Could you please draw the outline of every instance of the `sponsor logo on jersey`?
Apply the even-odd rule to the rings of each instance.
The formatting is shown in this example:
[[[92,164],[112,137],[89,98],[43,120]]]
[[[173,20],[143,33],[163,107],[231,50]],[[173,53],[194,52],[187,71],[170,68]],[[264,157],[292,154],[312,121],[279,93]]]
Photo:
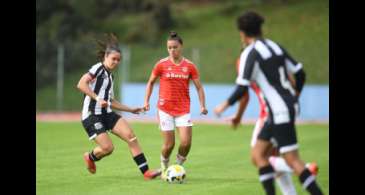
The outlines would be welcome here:
[[[189,75],[181,74],[170,73],[166,73],[165,76],[168,78],[177,78],[188,79],[189,77]]]

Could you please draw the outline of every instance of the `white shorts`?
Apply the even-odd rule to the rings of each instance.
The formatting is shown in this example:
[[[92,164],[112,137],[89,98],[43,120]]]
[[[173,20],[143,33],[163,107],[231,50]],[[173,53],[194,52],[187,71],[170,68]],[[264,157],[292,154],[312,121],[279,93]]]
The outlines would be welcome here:
[[[252,136],[251,141],[251,147],[253,148],[257,140],[257,138],[263,127],[267,117],[260,117],[256,122]],[[277,147],[277,143],[275,139],[271,138],[273,139],[270,140],[274,146],[275,147]]]
[[[159,126],[162,132],[163,131],[172,131],[176,128],[174,127],[182,127],[193,126],[192,122],[191,121],[191,117],[190,113],[181,116],[175,117],[174,117],[165,112],[161,110],[158,110],[158,114]]]

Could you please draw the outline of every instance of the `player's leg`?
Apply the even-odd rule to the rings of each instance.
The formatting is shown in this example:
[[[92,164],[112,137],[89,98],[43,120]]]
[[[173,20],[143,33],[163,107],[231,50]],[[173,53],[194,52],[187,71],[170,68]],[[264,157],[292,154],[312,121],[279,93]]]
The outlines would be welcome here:
[[[276,154],[274,155],[270,155],[269,157],[269,161],[271,165],[272,165],[276,172],[279,172],[292,173],[293,171],[286,162],[284,158]],[[318,174],[318,167],[316,163],[314,162],[309,162],[311,163],[306,163],[305,166],[306,167],[310,170],[311,174],[316,175]],[[275,151],[276,150],[278,149],[274,147]]]
[[[161,162],[161,169],[163,170],[167,169],[169,163],[169,159],[175,145],[175,134],[174,130],[167,130],[165,131],[161,131],[161,137],[163,138],[163,142],[161,150],[161,154],[160,158]]]
[[[275,173],[273,168],[270,164],[266,156],[267,153],[271,145],[270,141],[264,140],[259,137],[256,142],[252,151],[252,155],[254,163],[258,169],[259,171],[259,179],[263,186],[267,195],[275,195],[275,191],[274,180]]]
[[[279,151],[283,156],[286,162],[293,170],[296,175],[298,175],[303,187],[313,195],[319,195],[323,194],[317,184],[315,180],[315,176],[305,167],[305,163],[301,160],[299,156],[297,140],[295,127],[294,122],[290,121],[292,122],[276,125],[273,130],[273,134],[278,143]]]
[[[85,152],[83,156],[85,162],[90,173],[95,173],[96,171],[96,167],[95,162],[108,155],[111,154],[114,148],[110,138],[109,137],[106,132],[107,128],[103,122],[101,116],[95,115],[91,115],[82,121],[82,123],[89,137],[89,140],[93,140],[96,142],[97,146],[90,152]]]
[[[274,168],[275,172],[275,180],[277,183],[283,195],[297,195],[296,191],[292,178],[292,171],[290,167],[286,164],[284,159],[279,156],[279,153],[277,147],[277,143],[275,139],[271,138],[272,147],[268,153],[267,156],[272,167]]]
[[[150,179],[154,178],[159,175],[159,171],[153,171],[149,170],[148,164],[145,156],[140,146],[137,138],[133,131],[126,121],[118,115],[116,114],[110,114],[109,119],[107,119],[111,121],[110,124],[112,127],[112,133],[123,140],[127,143],[132,156],[135,162],[143,175],[144,175],[145,179]],[[114,121],[116,121],[117,122],[113,125]]]
[[[191,117],[190,113],[183,115],[175,118],[176,125],[178,130],[180,141],[180,143],[178,153],[176,159],[176,163],[182,165],[186,160],[188,154],[190,150],[192,141],[192,127],[193,125],[191,121]]]
[[[186,126],[188,127],[177,127],[180,139],[180,143],[178,153],[176,159],[176,163],[182,165],[186,160],[186,159],[191,147],[192,137],[192,127],[190,126]]]
[[[158,115],[159,125],[161,132],[161,136],[163,141],[160,158],[161,160],[161,170],[163,171],[167,169],[169,163],[169,159],[172,151],[173,151],[175,144],[175,133],[174,131],[175,127],[174,118],[170,115],[160,110],[158,110]]]
[[[84,160],[90,173],[93,173],[93,175],[96,171],[96,167],[95,162],[100,160],[104,157],[112,153],[114,149],[114,147],[111,140],[107,134],[107,133],[104,132],[96,136],[94,140],[96,142],[97,146],[90,152],[85,152],[84,155]]]
[[[251,138],[250,147],[251,145],[251,159],[252,163],[256,166],[256,165],[253,154],[253,149],[256,143],[258,136],[261,131],[262,127],[263,128],[265,120],[266,117],[258,117],[260,118],[256,121],[255,125]]]

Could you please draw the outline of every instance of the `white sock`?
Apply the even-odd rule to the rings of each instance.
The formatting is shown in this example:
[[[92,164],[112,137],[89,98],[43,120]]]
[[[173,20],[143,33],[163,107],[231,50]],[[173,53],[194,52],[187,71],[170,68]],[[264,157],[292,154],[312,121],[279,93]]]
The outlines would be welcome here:
[[[180,165],[181,165],[186,161],[186,157],[183,156],[179,154],[177,154],[176,159],[176,163]]]
[[[169,158],[165,158],[162,154],[160,157],[161,163],[161,169],[163,170],[167,169],[169,161]]]
[[[287,172],[279,172],[281,173],[276,173],[277,177],[274,179],[278,182],[277,183],[283,194],[284,195],[295,195],[297,194],[295,188],[294,183],[293,185],[292,177],[291,173]]]
[[[287,172],[291,173],[293,172],[291,168],[290,168],[282,157],[272,156],[270,156],[269,159],[270,164],[271,164],[276,172]]]

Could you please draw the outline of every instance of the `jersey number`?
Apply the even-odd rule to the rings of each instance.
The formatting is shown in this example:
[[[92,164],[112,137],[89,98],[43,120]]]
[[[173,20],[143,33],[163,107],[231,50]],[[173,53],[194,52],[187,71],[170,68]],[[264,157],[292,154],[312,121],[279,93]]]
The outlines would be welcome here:
[[[279,68],[280,81],[282,86],[282,87],[290,91],[290,92],[294,97],[295,93],[295,90],[293,89],[291,84],[288,79],[286,79],[285,74],[284,70],[285,71],[283,66],[282,66],[280,67]]]

